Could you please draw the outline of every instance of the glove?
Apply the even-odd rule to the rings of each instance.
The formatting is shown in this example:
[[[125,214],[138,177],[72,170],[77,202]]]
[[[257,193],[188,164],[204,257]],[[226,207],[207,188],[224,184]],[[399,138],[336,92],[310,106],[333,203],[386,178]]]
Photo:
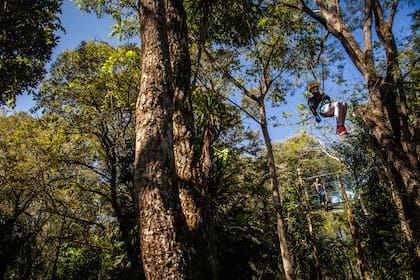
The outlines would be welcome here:
[[[321,118],[318,114],[316,117],[315,115],[315,119],[317,123],[320,123],[321,122]]]

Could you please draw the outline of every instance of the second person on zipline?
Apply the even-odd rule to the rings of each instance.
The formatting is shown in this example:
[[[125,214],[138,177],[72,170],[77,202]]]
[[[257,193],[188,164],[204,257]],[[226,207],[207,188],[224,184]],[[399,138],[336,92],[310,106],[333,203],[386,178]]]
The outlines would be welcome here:
[[[318,203],[321,205],[326,205],[326,192],[324,186],[321,181],[319,177],[316,177],[314,182],[313,183],[313,187],[314,185],[317,195]]]
[[[319,90],[319,85],[318,81],[311,81],[308,86],[308,90],[312,95],[308,100],[309,107],[317,122],[321,122],[321,117],[336,117],[336,123],[337,127],[335,132],[340,135],[344,135],[348,134],[348,133],[344,125],[347,112],[347,104],[344,102],[332,102],[329,96]]]

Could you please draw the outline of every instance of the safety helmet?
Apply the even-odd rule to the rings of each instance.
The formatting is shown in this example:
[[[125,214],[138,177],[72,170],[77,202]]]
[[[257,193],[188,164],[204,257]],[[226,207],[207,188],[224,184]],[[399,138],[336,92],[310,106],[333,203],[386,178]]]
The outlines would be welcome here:
[[[312,88],[319,86],[319,85],[318,81],[315,80],[311,81],[308,85],[308,91],[311,91]]]

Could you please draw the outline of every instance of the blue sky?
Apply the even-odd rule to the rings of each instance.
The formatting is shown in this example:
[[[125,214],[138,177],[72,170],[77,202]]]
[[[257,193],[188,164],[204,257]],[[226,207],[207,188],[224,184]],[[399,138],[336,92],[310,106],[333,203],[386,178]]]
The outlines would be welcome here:
[[[55,48],[52,62],[63,50],[76,48],[82,40],[106,41],[111,43],[115,43],[115,40],[109,38],[108,34],[112,31],[113,20],[105,17],[100,19],[95,15],[80,11],[70,0],[65,0],[62,6],[62,14],[60,18],[63,26],[66,31],[65,33],[59,32],[60,40],[59,45]]]
[[[99,19],[93,14],[82,12],[69,0],[65,0],[62,9],[62,13],[60,17],[62,24],[66,31],[59,33],[60,39],[58,46],[55,49],[51,61],[54,61],[61,52],[67,49],[75,49],[83,40],[87,41],[89,40],[104,41],[117,45],[116,38],[111,38],[107,35],[112,31],[113,20],[106,18]],[[306,102],[303,98],[304,86],[296,90],[295,96],[288,98],[288,103],[278,108],[270,109],[268,114],[280,116],[283,110],[295,115],[299,115],[298,107],[299,103]],[[270,136],[273,141],[281,140],[294,135],[299,127],[295,125],[291,126],[276,126],[270,125]],[[15,111],[28,111],[34,104],[30,96],[25,95],[18,96]],[[409,27],[408,23],[411,18],[404,16],[396,19],[394,30],[397,36],[408,31]],[[351,62],[347,62],[346,73],[351,79],[358,80],[362,78]],[[338,99],[336,93],[341,90],[337,86],[326,81],[325,88],[328,94],[334,99]],[[320,135],[323,131],[317,129],[313,121],[314,125],[308,127],[308,132],[315,135]],[[419,8],[420,4],[416,2],[415,7],[409,7],[405,6],[401,13],[406,14]],[[294,123],[299,120],[299,116],[289,120],[283,120],[283,123]],[[329,119],[324,123],[329,126],[335,126],[335,120]],[[252,125],[255,129],[259,129],[252,120],[246,120],[246,123]]]

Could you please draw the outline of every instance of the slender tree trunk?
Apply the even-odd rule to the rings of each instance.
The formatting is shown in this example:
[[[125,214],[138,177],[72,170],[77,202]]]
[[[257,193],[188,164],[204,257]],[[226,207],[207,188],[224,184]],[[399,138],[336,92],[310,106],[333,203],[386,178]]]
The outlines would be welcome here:
[[[169,51],[165,22],[164,0],[139,0],[140,30],[141,35],[142,61],[141,87],[136,106],[136,136],[134,193],[139,227],[139,238],[141,246],[141,253],[144,270],[147,279],[190,279],[188,249],[186,243],[186,226],[184,217],[181,210],[176,175],[173,146],[173,128],[172,124],[173,102],[173,91],[171,85],[171,77]]]
[[[277,221],[277,229],[280,246],[280,250],[285,276],[287,280],[295,279],[293,267],[290,254],[287,243],[286,233],[279,191],[279,185],[271,141],[268,130],[267,119],[264,103],[264,98],[268,90],[268,88],[261,89],[263,93],[258,97],[248,90],[237,80],[220,64],[216,60],[205,48],[203,50],[217,69],[222,73],[225,78],[229,80],[251,99],[257,102],[260,115],[260,122],[255,118],[253,119],[260,123],[260,124],[266,146],[269,172],[270,179],[271,177],[273,199],[275,206]],[[273,82],[266,77],[267,80],[262,83],[267,84]]]
[[[216,252],[214,223],[212,217],[212,210],[210,206],[211,197],[209,191],[210,176],[212,161],[212,151],[211,147],[214,140],[210,131],[210,127],[205,127],[203,135],[203,142],[200,160],[201,166],[201,171],[203,191],[203,196],[202,194],[203,201],[202,205],[205,210],[203,217],[204,221],[208,221],[204,225],[205,229],[203,238],[205,246],[208,246],[204,252],[208,252],[207,260],[212,270],[207,277],[215,280],[219,279],[217,257]],[[205,239],[208,239],[206,243]],[[208,279],[203,277],[202,279]]]
[[[261,121],[261,128],[263,133],[264,141],[266,146],[269,172],[271,179],[272,190],[273,198],[275,206],[277,221],[277,231],[280,245],[280,249],[283,265],[286,280],[291,280],[295,279],[294,271],[290,254],[287,242],[286,233],[281,202],[279,191],[279,185],[278,178],[276,173],[276,169],[272,145],[271,144],[271,140],[269,136],[265,110],[264,103],[260,101],[259,105],[259,109]]]
[[[308,228],[309,236],[311,240],[313,251],[314,264],[316,275],[316,279],[322,280],[322,274],[321,267],[318,254],[318,249],[316,245],[316,242],[315,237],[313,233],[313,224],[312,220],[311,207],[309,197],[307,190],[304,185],[300,170],[298,168],[299,183],[301,190],[302,193],[303,191],[304,207],[304,212],[305,212],[308,225]]]
[[[111,205],[119,224],[119,230],[121,234],[122,239],[127,255],[127,257],[131,264],[131,272],[134,276],[134,274],[141,270],[142,266],[139,258],[138,241],[138,236],[131,236],[131,232],[134,228],[136,224],[130,223],[129,217],[128,217],[122,213],[121,208],[118,202],[117,191],[117,161],[115,152],[113,149],[113,145],[107,137],[104,137],[100,139],[106,151],[110,177],[109,185],[110,189],[110,197],[109,197]]]
[[[59,258],[62,242],[64,238],[64,231],[65,227],[66,219],[64,216],[61,221],[60,229],[57,242],[58,243],[56,247],[54,256],[52,270],[51,274],[51,278],[52,280],[56,280],[57,278],[57,270],[58,266]]]
[[[357,258],[358,265],[360,266],[361,273],[363,278],[367,280],[371,279],[370,278],[368,272],[366,261],[361,247],[361,243],[358,235],[358,231],[349,201],[344,187],[341,180],[340,176],[337,176],[337,180],[345,206],[346,209],[348,222],[353,241],[355,247],[355,251]]]

